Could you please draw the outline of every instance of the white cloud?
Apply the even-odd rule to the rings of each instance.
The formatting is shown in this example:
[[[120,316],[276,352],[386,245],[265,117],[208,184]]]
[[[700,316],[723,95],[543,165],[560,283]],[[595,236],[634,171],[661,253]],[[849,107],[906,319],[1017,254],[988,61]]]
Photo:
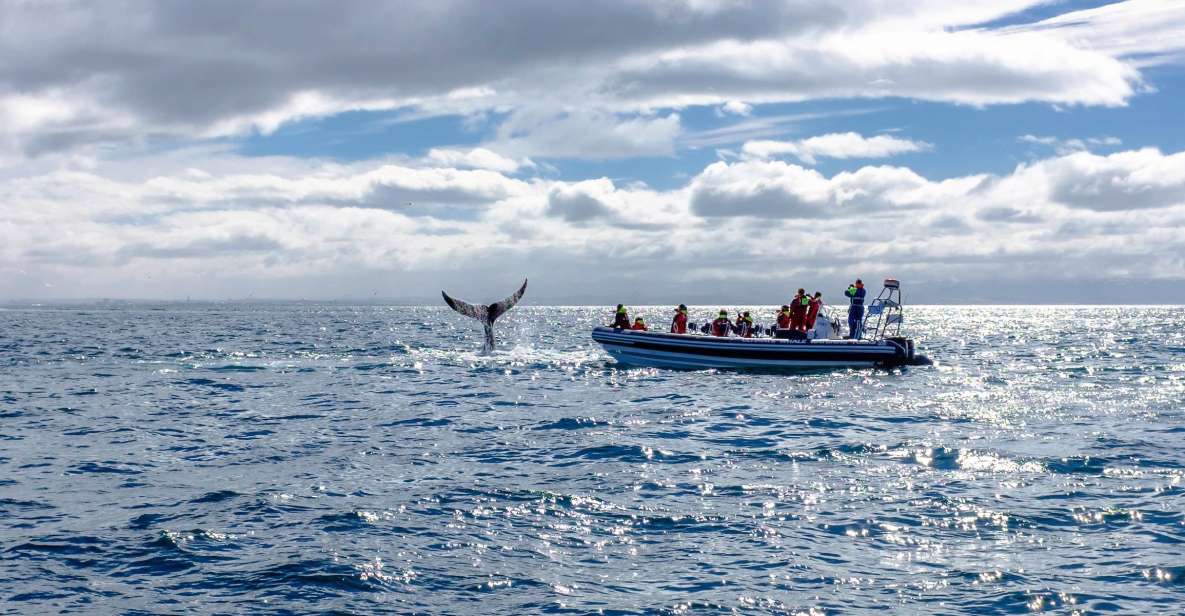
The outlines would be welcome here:
[[[901,97],[975,105],[1036,101],[1059,104],[1123,105],[1142,83],[1137,69],[1114,56],[1163,57],[1181,52],[1180,4],[1144,0],[1083,11],[1033,27],[999,31],[958,29],[1040,4],[1041,0],[960,3],[863,0],[770,3],[693,0],[613,0],[592,4],[511,3],[443,3],[425,0],[400,3],[398,10],[376,10],[370,2],[348,1],[328,6],[295,4],[270,13],[244,13],[227,4],[88,3],[17,3],[4,6],[6,35],[0,43],[0,126],[7,136],[3,154],[39,154],[98,143],[124,144],[161,136],[202,138],[272,131],[287,122],[349,111],[403,109],[414,117],[437,114],[510,113],[510,119],[499,135],[515,150],[494,150],[505,156],[615,157],[619,155],[666,155],[679,132],[677,110],[689,105],[714,105],[722,113],[746,115],[755,104],[837,97]]]
[[[1053,136],[1041,136],[1030,134],[1026,134],[1017,138],[1017,142],[1048,147],[1052,148],[1057,154],[1066,154],[1087,150],[1093,147],[1116,147],[1122,145],[1122,140],[1112,136],[1061,139]]]
[[[1059,38],[1082,48],[1092,49],[1117,57],[1123,57],[1142,67],[1185,62],[1185,4],[1175,0],[1127,0],[1093,8],[1069,12],[1032,24],[1010,27],[1007,32],[1028,32]]]
[[[1075,47],[1057,38],[1030,33],[1014,33],[1007,37],[982,31],[882,31],[872,28],[805,38],[750,41],[723,41],[630,59],[618,74],[612,76],[608,88],[619,95],[644,106],[714,104],[738,98],[754,103],[804,100],[833,97],[878,97],[897,96],[975,105],[1005,104],[1035,101],[1069,104],[1118,106],[1133,95],[1140,76],[1135,69],[1105,54]]]
[[[1021,176],[1030,174],[1041,177],[1048,183],[1048,196],[1051,201],[1072,207],[1098,211],[1125,211],[1185,205],[1185,152],[1167,156],[1155,149],[1148,149],[1119,152],[1105,156],[1081,152],[1039,162],[1030,168],[1019,170],[1016,175]]]
[[[832,133],[794,141],[759,140],[746,142],[741,151],[748,157],[763,159],[785,155],[792,155],[809,164],[814,164],[819,157],[844,159],[855,158],[881,158],[928,150],[932,147],[929,143],[883,135],[866,137],[854,132]]]
[[[513,173],[524,167],[533,167],[534,163],[527,159],[517,160],[505,157],[486,148],[477,147],[467,150],[463,150],[448,148],[431,148],[426,157],[429,162],[443,166],[466,168],[486,169],[503,173]]]
[[[761,280],[846,275],[853,270],[927,278],[1022,280],[1045,276],[1092,277],[1130,274],[1185,279],[1185,154],[1142,149],[1103,156],[1081,152],[1034,161],[1003,175],[972,175],[937,181],[900,166],[867,166],[831,175],[780,160],[741,160],[711,163],[682,186],[664,191],[602,178],[578,182],[515,179],[491,170],[411,167],[384,161],[341,164],[276,158],[263,162],[223,152],[97,162],[86,169],[45,171],[34,169],[0,184],[0,297],[87,295],[226,296],[246,287],[279,296],[370,295],[376,280],[403,281],[383,293],[426,296],[446,282],[491,272],[540,275],[553,295],[620,291],[626,287],[683,289],[709,279],[754,288]],[[1156,225],[1147,224],[1150,209],[1155,209]]]
[[[515,112],[499,126],[497,140],[491,145],[501,151],[523,156],[604,160],[644,156],[668,156],[674,153],[676,139],[681,131],[680,116],[675,113],[659,116],[622,117],[616,114],[589,110],[570,111],[557,114],[547,109],[525,108]]]
[[[722,117],[728,115],[747,116],[751,115],[753,107],[745,102],[733,100],[725,103],[717,108],[717,115]]]

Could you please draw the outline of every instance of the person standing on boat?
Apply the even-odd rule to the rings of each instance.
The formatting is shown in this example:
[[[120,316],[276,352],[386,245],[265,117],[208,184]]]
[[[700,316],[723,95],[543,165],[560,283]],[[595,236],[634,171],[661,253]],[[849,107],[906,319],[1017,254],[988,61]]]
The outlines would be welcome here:
[[[791,329],[802,332],[806,330],[805,325],[805,321],[809,306],[810,301],[810,297],[806,294],[804,289],[800,288],[790,303],[791,319]]]
[[[647,327],[644,321],[643,317],[639,316],[635,318],[635,319],[631,329],[637,331],[647,331]]]
[[[718,337],[726,337],[731,327],[728,317],[728,314],[727,310],[721,309],[717,318],[711,324],[711,335]]]
[[[676,310],[671,325],[670,332],[678,334],[687,334],[687,329],[688,318],[687,314],[688,310],[685,304],[680,304]]]
[[[853,339],[859,339],[862,335],[862,329],[864,313],[864,303],[866,292],[861,279],[857,279],[844,293],[850,300],[849,315],[848,313],[849,334],[846,338]]]
[[[620,329],[630,329],[631,325],[629,320],[627,311],[623,304],[617,304],[614,321],[612,327]]]
[[[817,317],[821,309],[822,301],[822,293],[817,290],[813,297],[809,301],[808,309],[805,321],[805,331],[811,331],[814,329]]]

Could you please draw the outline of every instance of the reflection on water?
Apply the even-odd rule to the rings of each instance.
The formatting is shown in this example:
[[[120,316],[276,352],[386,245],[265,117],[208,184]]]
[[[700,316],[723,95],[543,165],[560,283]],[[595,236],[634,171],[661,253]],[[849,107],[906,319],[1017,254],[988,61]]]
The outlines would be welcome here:
[[[1179,308],[923,307],[909,312],[906,326],[937,365],[893,370],[825,371],[784,375],[619,369],[587,336],[607,309],[520,307],[498,324],[505,350],[483,357],[480,328],[443,308],[285,304],[209,305],[18,307],[0,310],[0,488],[0,597],[13,613],[319,611],[515,614],[548,611],[631,613],[795,613],[1178,612],[1185,597],[1185,498],[1182,485],[1185,426],[1185,311]],[[647,321],[661,325],[669,307],[642,308]]]

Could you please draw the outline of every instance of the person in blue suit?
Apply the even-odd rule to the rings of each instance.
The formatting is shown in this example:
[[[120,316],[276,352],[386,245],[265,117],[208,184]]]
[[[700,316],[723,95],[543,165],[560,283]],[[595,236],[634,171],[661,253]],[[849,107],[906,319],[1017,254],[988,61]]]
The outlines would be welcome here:
[[[864,303],[866,292],[862,280],[858,279],[845,291],[845,295],[850,299],[850,304],[848,316],[849,332],[848,339],[859,339],[862,335],[862,329],[864,313]]]

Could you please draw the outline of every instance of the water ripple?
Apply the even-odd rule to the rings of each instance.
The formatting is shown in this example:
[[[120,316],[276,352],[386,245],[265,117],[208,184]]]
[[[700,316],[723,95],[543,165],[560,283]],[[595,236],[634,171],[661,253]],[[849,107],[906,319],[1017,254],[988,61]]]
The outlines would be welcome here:
[[[481,329],[442,308],[292,304],[17,306],[0,311],[0,363],[5,369],[0,399],[0,613],[551,613],[668,614],[1097,613],[1176,613],[1185,600],[1185,450],[1185,311],[1179,308],[934,307],[913,309],[909,326],[936,365],[894,371],[819,371],[788,375],[619,369],[586,336],[605,308],[522,306],[499,322],[505,350],[481,356]],[[641,307],[642,316],[659,323],[668,307]]]

